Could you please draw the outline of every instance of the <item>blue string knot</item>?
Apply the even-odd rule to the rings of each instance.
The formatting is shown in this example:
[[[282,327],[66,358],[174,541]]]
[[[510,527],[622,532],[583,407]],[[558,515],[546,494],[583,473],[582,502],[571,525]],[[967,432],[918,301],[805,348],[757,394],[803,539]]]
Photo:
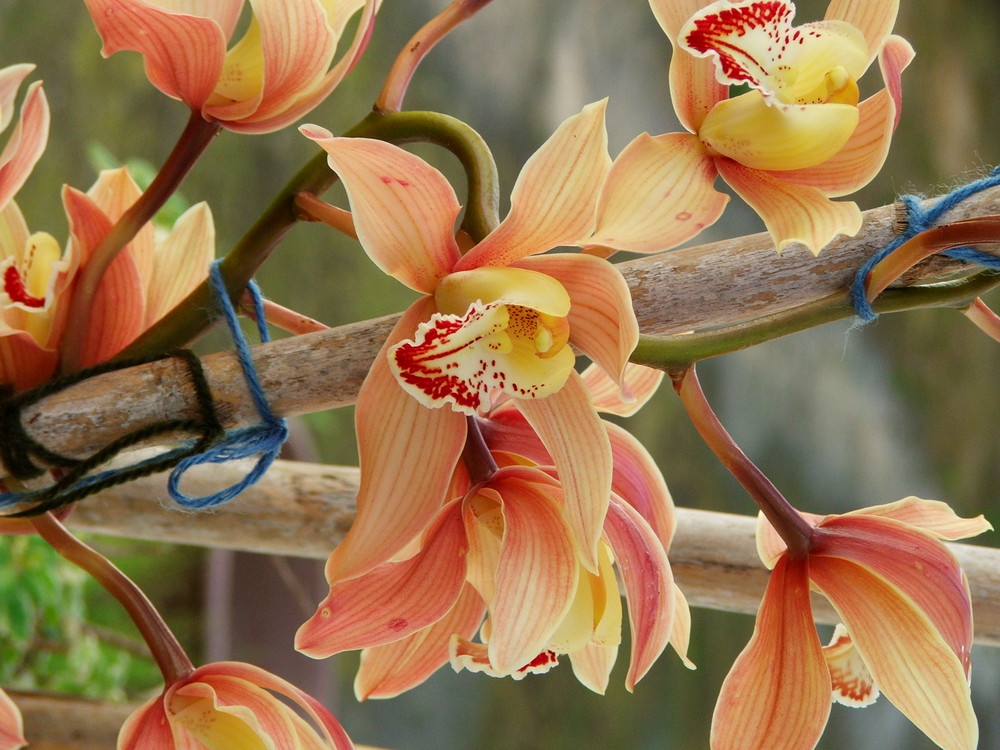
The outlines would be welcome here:
[[[865,324],[878,317],[867,299],[865,284],[868,274],[878,263],[913,237],[934,227],[945,213],[958,204],[975,194],[992,187],[1000,185],[1000,166],[993,169],[987,177],[968,183],[941,197],[926,209],[922,205],[922,196],[906,195],[899,199],[907,211],[907,222],[905,230],[880,251],[872,255],[858,270],[850,289],[850,298],[859,319]],[[974,250],[968,246],[949,250],[942,254],[949,257],[995,269],[1000,269],[1000,257]]]

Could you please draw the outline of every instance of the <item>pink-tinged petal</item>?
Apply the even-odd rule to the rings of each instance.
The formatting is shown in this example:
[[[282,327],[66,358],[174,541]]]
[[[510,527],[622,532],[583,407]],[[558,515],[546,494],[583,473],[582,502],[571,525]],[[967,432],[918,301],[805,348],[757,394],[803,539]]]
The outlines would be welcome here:
[[[882,59],[891,61],[885,72],[889,85],[859,104],[859,124],[842,149],[822,164],[799,170],[789,170],[774,174],[775,178],[802,186],[815,188],[831,198],[854,192],[870,182],[877,174],[884,163],[891,141],[891,137],[899,118],[901,103],[900,74],[913,57],[912,48],[902,39],[891,36]]]
[[[580,683],[597,694],[604,695],[606,691],[611,671],[616,661],[618,653],[618,646],[601,646],[589,643],[581,649],[568,654],[574,674]]]
[[[468,547],[459,507],[460,499],[443,508],[424,536],[420,552],[405,561],[384,563],[360,577],[332,583],[329,594],[321,601],[315,614],[298,629],[295,641],[296,649],[314,658],[323,658],[343,651],[384,645],[408,636],[437,622],[452,608],[462,588],[466,569],[465,558]]]
[[[109,220],[112,225],[119,221],[124,212],[132,206],[141,195],[142,191],[125,166],[116,169],[102,170],[95,182],[86,193]],[[152,273],[153,259],[156,242],[154,225],[150,222],[140,228],[133,239],[128,243],[126,251],[131,257],[145,288]]]
[[[688,669],[696,669],[696,665],[688,657],[692,621],[689,606],[685,596],[680,588],[675,583],[673,587],[674,601],[674,618],[673,627],[670,638],[670,644]]]
[[[0,688],[0,750],[16,750],[28,744],[23,736],[23,723],[20,711],[15,704],[4,691]]]
[[[772,571],[756,621],[753,636],[734,664],[721,689],[712,722],[711,743],[713,750],[780,747],[784,750],[811,750],[819,740],[828,718],[831,704],[831,685],[830,676],[814,626],[809,598],[809,567],[805,560],[792,561],[783,556]]]
[[[406,638],[376,648],[367,648],[361,652],[360,664],[354,683],[355,696],[360,701],[370,698],[378,699],[391,698],[422,683],[435,671],[449,661],[449,643],[453,633],[464,639],[471,639],[479,627],[486,612],[485,604],[473,588],[466,585],[451,610],[436,623]]]
[[[624,388],[612,380],[602,368],[591,363],[581,374],[597,411],[624,417],[632,416],[649,401],[659,387],[665,374],[662,370],[635,364],[629,362],[625,367],[622,378]]]
[[[571,304],[567,318],[569,322],[569,341],[606,371],[609,376],[621,382],[628,358],[638,342],[639,331],[628,286],[619,270],[603,258],[577,253],[556,253],[519,260],[515,263],[516,267],[532,270],[555,278],[568,291]]]
[[[0,384],[11,385],[18,391],[36,386],[51,378],[58,362],[58,352],[42,348],[29,333],[13,330],[0,325]]]
[[[471,672],[480,672],[493,677],[510,677],[516,681],[523,679],[527,674],[544,674],[558,664],[558,656],[554,651],[546,650],[541,652],[523,666],[508,673],[499,670],[491,664],[487,644],[473,642],[455,635],[449,645],[449,656],[453,669],[457,672],[465,669]]]
[[[446,500],[453,472],[465,442],[466,421],[464,416],[448,409],[427,409],[403,391],[390,371],[384,348],[375,361],[359,393],[355,416],[361,469],[361,480],[357,501],[358,511],[351,530],[329,558],[326,568],[328,582],[355,577],[386,561],[423,530]],[[434,308],[428,299],[421,299],[406,311],[387,341],[387,347],[408,335]]]
[[[674,620],[675,597],[673,579],[666,553],[655,533],[636,510],[626,503],[613,500],[609,507],[604,527],[625,587],[632,638],[632,650],[629,668],[626,678],[626,688],[632,693],[636,684],[647,672],[669,642]]]
[[[183,748],[183,745],[175,745],[170,725],[163,707],[163,697],[158,695],[144,703],[127,718],[120,730],[117,743],[118,750],[144,750],[148,748]]]
[[[44,150],[47,142],[50,120],[48,103],[40,82],[35,82],[29,88],[22,106],[19,121],[0,155],[0,208],[4,207],[22,186]],[[0,102],[0,115],[4,115],[6,108]]]
[[[778,252],[799,241],[816,254],[839,234],[853,236],[860,230],[862,219],[860,211],[854,202],[831,202],[819,190],[787,183],[766,172],[750,169],[729,159],[720,158],[716,162],[725,181],[762,217]]]
[[[510,212],[498,227],[459,261],[455,270],[467,270],[481,266],[505,266],[518,259],[544,252],[558,246],[578,244],[594,230],[596,200],[611,165],[604,118],[606,100],[587,105],[579,114],[569,117],[525,164],[512,191]]]
[[[972,619],[970,594],[959,564],[947,547],[931,534],[893,519],[871,515],[856,514],[828,517],[816,527],[824,532],[814,539],[811,560],[834,557],[855,563],[894,588],[898,596],[904,597],[932,623],[968,673],[972,640]],[[852,631],[850,621],[844,621]]]
[[[581,562],[593,573],[597,573],[597,550],[610,498],[613,469],[610,443],[603,421],[599,418],[579,375],[573,372],[561,390],[544,399],[519,400],[518,406],[551,455],[565,493],[565,512],[568,525],[580,548]]]
[[[851,562],[833,557],[814,557],[811,563],[811,580],[832,603],[884,695],[936,744],[948,750],[974,750],[978,741],[978,726],[972,707],[966,675],[959,660],[934,623],[895,587],[882,578]]]
[[[109,359],[131,342],[142,330],[145,290],[136,265],[128,252],[122,252],[114,259],[105,272],[91,302],[89,320],[81,353],[81,365],[87,367]],[[63,192],[63,202],[70,224],[71,242],[80,244],[82,258],[88,258],[111,227],[110,221],[90,198],[77,190],[66,187]]]
[[[635,437],[619,426],[606,422],[605,426],[610,440],[614,467],[612,489],[615,494],[639,513],[655,532],[664,550],[669,550],[676,524],[674,503],[661,473],[653,458]]]
[[[479,425],[490,451],[498,451],[516,454],[524,457],[537,464],[544,465],[552,465],[554,461],[538,435],[513,401],[507,401],[501,407],[493,409],[488,418],[479,420]]]
[[[908,42],[900,37],[893,35],[888,38],[879,57],[880,69],[888,91],[895,105],[894,110],[893,130],[898,124],[902,109],[902,100],[901,77],[902,72],[909,64],[915,56],[914,50]]]
[[[460,256],[454,237],[454,222],[460,208],[452,187],[441,173],[417,157],[393,145],[381,141],[358,138],[334,138],[324,129],[308,125],[300,130],[329,153],[329,165],[344,183],[349,198],[358,237],[365,250],[379,268],[417,291],[432,293],[440,279],[451,271]]]
[[[717,174],[714,162],[697,136],[685,133],[674,133],[652,137],[644,133],[635,138],[615,160],[599,198],[597,210],[597,228],[588,242],[627,251],[649,253],[669,249],[691,238],[718,220],[730,198],[713,187]]]
[[[187,680],[192,682],[201,679],[210,680],[211,674],[219,674],[238,679],[285,697],[302,709],[315,725],[319,726],[336,750],[354,750],[354,745],[340,724],[320,702],[291,683],[254,665],[238,662],[218,662],[198,668]]]
[[[881,694],[868,668],[843,625],[838,623],[830,642],[823,650],[831,676],[834,701],[846,706],[861,707],[873,704]]]
[[[940,501],[926,500],[911,496],[893,503],[869,507],[850,512],[844,515],[858,515],[887,517],[921,529],[941,538],[953,541],[978,535],[987,531],[993,530],[993,526],[981,515],[971,518],[961,518],[946,504]]]
[[[146,74],[152,84],[168,95],[181,100],[197,110],[210,96],[219,78],[226,50],[227,33],[214,18],[195,16],[173,11],[141,0],[84,0],[103,42],[102,55],[107,57],[121,50],[133,50],[143,55]],[[226,5],[219,8],[229,12],[236,3],[232,0],[227,0]]]
[[[779,557],[787,551],[787,546],[762,513],[758,513],[756,528],[756,548],[759,556],[764,565],[769,569],[773,568]],[[799,513],[810,525],[815,526],[827,516],[813,514],[799,511]]]
[[[295,731],[290,710],[268,692],[245,681],[221,675],[212,675],[199,681],[176,684],[166,693],[164,703],[168,719],[180,736],[190,735],[197,743],[207,747],[232,747],[263,748],[268,745],[291,748]]]
[[[0,68],[0,131],[6,129],[13,117],[15,100],[20,86],[30,73],[37,67],[33,64],[27,63],[20,63]]]
[[[210,209],[207,203],[199,203],[187,210],[177,220],[170,234],[156,250],[153,259],[153,266],[147,289],[146,311],[143,327],[148,328],[188,295],[199,284],[206,278],[209,266],[215,254],[215,231]]]
[[[879,52],[885,39],[891,31],[895,22],[899,4],[898,0],[831,0],[825,15],[825,19],[845,21],[861,31],[867,43],[869,65]]]
[[[491,605],[492,630],[488,646],[489,661],[498,672],[507,675],[529,664],[545,647],[548,640],[564,618],[573,600],[577,585],[579,568],[575,547],[558,504],[559,485],[543,474],[533,469],[509,468],[498,471],[488,484],[501,496],[504,525],[500,562],[496,574],[496,595]]]

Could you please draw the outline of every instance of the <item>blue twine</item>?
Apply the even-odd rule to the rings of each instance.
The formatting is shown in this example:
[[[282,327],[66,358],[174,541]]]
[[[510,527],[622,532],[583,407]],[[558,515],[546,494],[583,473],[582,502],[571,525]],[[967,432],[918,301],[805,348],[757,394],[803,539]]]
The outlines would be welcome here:
[[[171,498],[183,506],[192,509],[211,507],[231,500],[258,481],[277,457],[288,435],[285,419],[276,417],[271,410],[253,364],[248,345],[240,327],[219,267],[221,260],[215,260],[211,266],[210,281],[217,301],[221,308],[235,346],[235,352],[254,403],[262,422],[249,427],[228,431],[224,437],[214,443],[208,451],[185,458],[178,462],[169,476],[167,488]],[[217,464],[257,456],[257,463],[241,480],[222,490],[203,497],[193,498],[182,492],[179,487],[183,474],[193,466],[208,463]],[[262,342],[269,341],[261,294],[258,286],[252,279],[247,287],[252,297],[259,337]]]
[[[907,225],[904,232],[892,240],[888,245],[868,259],[858,270],[850,290],[850,297],[856,313],[863,324],[869,322],[877,317],[867,298],[865,285],[868,274],[878,263],[913,237],[933,227],[947,211],[973,195],[1000,184],[1000,166],[993,168],[989,176],[962,186],[935,201],[928,209],[921,206],[922,197],[914,195],[907,195],[900,198],[907,211]],[[1000,257],[975,250],[969,247],[959,247],[942,253],[946,256],[994,269],[1000,269]]]

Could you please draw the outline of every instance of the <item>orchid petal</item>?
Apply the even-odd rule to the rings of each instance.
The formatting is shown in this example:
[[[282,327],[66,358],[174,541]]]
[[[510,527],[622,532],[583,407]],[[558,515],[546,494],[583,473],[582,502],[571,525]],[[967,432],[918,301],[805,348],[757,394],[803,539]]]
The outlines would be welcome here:
[[[978,743],[978,726],[972,707],[966,675],[959,660],[934,623],[907,597],[880,575],[875,574],[852,562],[834,557],[812,557],[811,578],[836,609],[883,694],[935,743],[948,750],[972,750]]]
[[[269,750],[269,746],[290,746],[288,741],[293,733],[288,709],[267,692],[244,681],[220,676],[213,676],[210,681],[188,681],[173,688],[164,700],[169,722],[176,727],[180,727],[204,747],[238,747],[250,750]],[[224,699],[217,690],[227,692],[229,700]]]
[[[768,103],[758,91],[751,92],[718,103],[704,120],[698,136],[712,151],[750,168],[764,170],[794,170],[815,166],[831,158],[843,148],[858,125],[859,115],[857,105],[832,103],[793,105]]]
[[[869,507],[844,514],[850,516],[855,515],[878,516],[890,518],[926,531],[939,538],[953,541],[978,535],[994,528],[982,515],[967,519],[959,517],[948,505],[940,501],[926,500],[912,496],[892,503]]]
[[[450,272],[458,260],[459,252],[454,236],[454,223],[460,208],[453,189],[443,175],[418,157],[382,141],[359,138],[333,138],[329,131],[308,124],[299,130],[329,153],[329,165],[344,183],[352,209],[355,226],[359,239],[369,256],[380,269],[417,291],[432,293],[440,279]]]
[[[728,87],[717,81],[714,62],[707,58],[698,58],[678,46],[678,36],[682,27],[691,16],[705,5],[704,0],[649,0],[654,14],[673,46],[669,72],[669,84],[671,99],[681,124],[693,133],[698,131],[705,116],[715,104],[728,96]]]
[[[458,262],[455,270],[466,270],[487,265],[504,266],[524,257],[544,252],[558,246],[576,244],[593,232],[597,197],[611,164],[607,149],[607,136],[604,118],[606,100],[587,105],[579,114],[568,118],[525,164],[512,191],[510,212],[500,225]]]
[[[88,189],[87,194],[113,225],[118,222],[121,217],[138,199],[143,192],[125,166],[116,169],[102,170],[94,184]],[[143,285],[147,284],[152,273],[153,259],[156,243],[154,227],[152,223],[145,223],[127,245],[127,253],[131,256]]]
[[[737,659],[722,686],[713,718],[711,733],[711,745],[713,749],[782,747],[786,750],[808,750],[816,746],[827,721],[831,704],[831,685],[830,676],[814,626],[809,598],[809,567],[806,561],[781,557],[772,572],[756,620],[753,636]]]
[[[504,524],[502,508],[502,497],[491,487],[483,486],[474,495],[468,496],[462,512],[469,549],[467,559],[466,579],[488,606],[492,603],[496,595],[496,574],[500,561]]]
[[[573,542],[556,499],[560,490],[558,484],[537,470],[512,468],[499,470],[490,481],[490,486],[501,496],[504,526],[500,563],[496,573],[496,593],[490,612],[492,628],[488,646],[489,661],[498,672],[506,674],[524,667],[543,651],[549,638],[566,615],[576,591],[579,567]]]
[[[110,359],[141,333],[145,303],[145,290],[135,264],[128,251],[118,254],[105,271],[90,304],[90,313],[81,354],[81,364],[85,367]],[[82,257],[87,259],[111,228],[111,223],[97,205],[87,196],[71,187],[63,190],[63,202],[70,224],[71,242],[79,243]]]
[[[638,341],[639,331],[628,286],[619,270],[602,258],[576,253],[556,253],[519,260],[515,266],[536,271],[555,278],[569,294],[571,305],[567,318],[569,322],[569,342],[607,371],[608,375],[621,383],[625,366]]]
[[[580,683],[597,694],[604,695],[608,685],[611,671],[616,661],[618,653],[618,646],[601,646],[593,643],[589,643],[581,649],[568,654],[574,675]]]
[[[635,509],[654,531],[664,550],[669,550],[676,524],[674,503],[662,475],[653,458],[637,439],[627,431],[613,423],[605,422],[611,445],[614,469],[611,489],[623,501]]]
[[[636,684],[646,673],[668,644],[673,625],[675,600],[673,578],[665,550],[654,532],[637,511],[625,502],[613,501],[609,507],[604,527],[625,587],[632,638],[632,650],[629,668],[626,678],[626,689],[633,692]]]
[[[717,163],[723,178],[762,218],[779,252],[789,245],[800,241],[815,254],[839,234],[853,236],[861,229],[862,216],[855,202],[831,202],[818,190],[786,183],[766,172],[750,169],[729,159],[719,159]]]
[[[915,56],[913,48],[904,38],[893,35],[888,37],[879,57],[880,69],[888,91],[894,103],[894,109],[893,130],[898,124],[902,109],[901,73],[909,64]]]
[[[315,614],[299,628],[295,638],[296,649],[314,658],[322,658],[343,651],[384,645],[408,636],[437,622],[452,608],[463,586],[466,571],[465,558],[468,547],[458,506],[460,499],[443,508],[426,532],[420,552],[405,561],[384,563],[363,576],[333,583],[328,594],[320,603]]]
[[[222,70],[228,34],[215,17],[202,17],[176,12],[142,0],[84,0],[103,42],[102,55],[107,57],[121,50],[133,50],[143,55],[146,74],[151,83],[166,94],[183,101],[194,109],[199,109],[211,95]],[[229,19],[232,11],[242,6],[242,1],[225,0],[225,5],[217,5],[216,15]]]
[[[162,696],[158,695],[146,701],[126,719],[119,732],[117,744],[118,750],[143,750],[143,748],[178,748],[185,750],[183,745],[176,744],[163,704]]]
[[[361,479],[357,501],[358,511],[350,532],[330,556],[326,568],[328,581],[354,577],[387,560],[423,529],[445,501],[454,468],[465,442],[466,424],[464,416],[448,409],[427,409],[403,391],[390,371],[384,349],[376,358],[359,394],[356,410],[356,423],[361,470]],[[434,309],[429,299],[421,299],[406,311],[387,341],[387,347],[412,332],[418,323]]]
[[[834,557],[852,562],[893,588],[897,596],[904,597],[930,621],[968,673],[972,633],[972,620],[970,594],[959,564],[949,550],[931,534],[890,518],[861,514],[828,517],[816,527],[825,533],[817,535],[813,543],[812,560]],[[845,623],[852,632],[851,622],[845,618]]]
[[[496,302],[527,307],[552,316],[565,317],[571,310],[571,297],[557,279],[545,273],[517,268],[488,266],[450,274],[441,280],[434,293],[438,310],[444,314],[459,315],[464,314],[472,303],[479,301],[485,303]]]
[[[843,624],[838,623],[830,642],[823,650],[831,676],[834,702],[853,707],[861,707],[873,704],[877,699],[880,692],[871,675],[870,671],[855,646]]]
[[[449,660],[449,643],[452,633],[470,640],[483,620],[486,608],[481,598],[472,587],[466,586],[449,612],[434,624],[403,639],[381,646],[364,649],[361,653],[360,664],[354,683],[354,691],[358,700],[391,698],[422,683],[435,671]]]
[[[23,722],[21,714],[16,705],[4,691],[0,688],[0,750],[15,750],[28,744],[23,736]]]
[[[529,674],[544,674],[558,664],[558,655],[549,650],[542,651],[534,658],[523,666],[508,673],[498,669],[491,663],[487,644],[472,642],[457,635],[453,635],[449,644],[449,656],[453,669],[457,672],[465,669],[474,673],[483,673],[493,677],[509,677],[517,681],[522,679]]]
[[[144,328],[148,328],[180,302],[204,280],[215,252],[215,232],[211,212],[207,203],[202,202],[191,207],[178,218],[169,236],[156,250],[148,287]]]
[[[10,123],[13,117],[14,105],[19,88],[23,82],[36,68],[35,64],[21,63],[0,68],[0,131],[4,130]]]
[[[844,21],[859,29],[867,43],[869,65],[881,49],[884,41],[891,31],[895,22],[899,4],[899,0],[830,0],[825,16],[826,19]]]
[[[42,348],[28,332],[13,330],[0,325],[0,384],[13,386],[16,391],[33,387],[46,381],[54,374],[58,361],[58,351]]]
[[[674,620],[670,638],[670,643],[686,667],[692,670],[697,668],[687,655],[690,643],[691,626],[692,624],[690,610],[687,600],[681,589],[675,583],[673,587],[674,603]]]
[[[622,376],[623,387],[611,379],[601,367],[591,363],[581,374],[597,411],[624,417],[632,416],[649,401],[658,389],[665,375],[662,370],[632,363],[627,363]]]
[[[22,186],[45,149],[50,125],[50,113],[46,97],[39,81],[29,87],[22,105],[18,123],[0,155],[0,208],[4,207]],[[6,116],[7,105],[0,100],[0,116]],[[4,68],[8,71],[12,68]]]
[[[786,552],[787,546],[763,513],[759,512],[757,516],[756,531],[756,546],[759,557],[765,566],[769,569],[773,568],[779,557]],[[825,516],[799,511],[799,515],[814,527],[827,516]]]
[[[592,572],[597,572],[597,549],[610,498],[613,466],[609,439],[603,423],[595,411],[579,375],[573,371],[562,390],[544,399],[518,400],[518,406],[553,458],[565,495],[565,513],[572,535],[579,545],[583,565]]]
[[[713,188],[717,172],[712,159],[696,136],[684,133],[674,133],[652,137],[644,133],[634,139],[615,160],[601,193],[597,208],[597,228],[588,243],[634,252],[649,253],[669,249],[693,237],[720,217],[730,197]]]

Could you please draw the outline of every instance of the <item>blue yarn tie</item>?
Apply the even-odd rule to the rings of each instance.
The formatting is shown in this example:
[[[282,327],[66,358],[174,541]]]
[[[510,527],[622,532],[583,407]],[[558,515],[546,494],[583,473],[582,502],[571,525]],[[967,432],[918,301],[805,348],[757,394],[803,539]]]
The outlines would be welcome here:
[[[867,298],[865,285],[868,274],[876,265],[907,241],[934,226],[947,211],[973,195],[1000,184],[1000,167],[995,167],[987,177],[964,185],[938,199],[927,210],[921,205],[922,197],[915,195],[907,195],[900,198],[907,211],[907,225],[905,231],[894,239],[884,248],[872,256],[859,268],[850,290],[850,297],[858,317],[863,324],[874,320],[877,316]],[[1000,257],[977,251],[969,247],[950,249],[942,254],[952,258],[1000,270]]]
[[[215,506],[232,499],[260,480],[277,456],[288,435],[285,419],[276,417],[271,410],[255,369],[248,344],[242,332],[219,267],[221,260],[215,260],[210,267],[210,282],[217,302],[221,309],[235,347],[235,352],[261,421],[253,426],[228,431],[224,437],[214,443],[208,451],[182,459],[172,470],[168,480],[167,489],[172,499],[186,508],[197,509]],[[239,481],[224,489],[206,496],[193,498],[182,492],[179,487],[182,475],[195,465],[224,463],[255,456],[259,457],[252,469]],[[262,342],[269,341],[261,294],[258,286],[252,279],[247,287],[252,297],[259,337]]]

